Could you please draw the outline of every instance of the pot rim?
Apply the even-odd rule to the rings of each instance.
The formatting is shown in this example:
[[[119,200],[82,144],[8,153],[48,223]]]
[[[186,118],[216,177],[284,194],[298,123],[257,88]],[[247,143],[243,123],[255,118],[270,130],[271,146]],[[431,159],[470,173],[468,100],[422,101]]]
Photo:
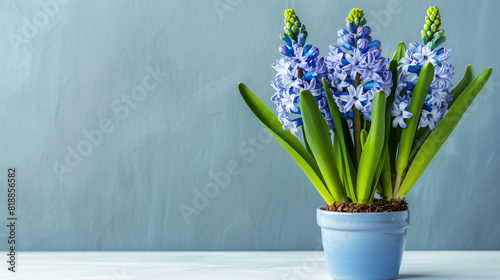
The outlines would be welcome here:
[[[375,230],[391,228],[406,228],[409,224],[409,218],[410,214],[409,210],[389,212],[376,212],[372,213],[354,212],[339,212],[323,210],[319,207],[316,211],[317,221],[318,225],[323,228],[347,230],[360,230],[375,229]]]
[[[362,214],[369,215],[396,215],[394,214],[409,212],[409,209],[400,211],[384,212],[342,212],[325,210],[321,209],[323,206],[317,208],[317,211],[321,211],[323,214],[327,214],[344,215],[358,215]]]

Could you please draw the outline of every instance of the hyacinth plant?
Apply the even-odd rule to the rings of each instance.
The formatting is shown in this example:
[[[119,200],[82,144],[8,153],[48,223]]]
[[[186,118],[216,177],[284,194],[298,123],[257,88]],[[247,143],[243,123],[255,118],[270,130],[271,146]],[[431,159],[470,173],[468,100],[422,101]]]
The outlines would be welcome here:
[[[327,203],[350,201],[357,203],[372,204],[376,192],[385,200],[403,200],[457,124],[473,100],[490,77],[492,69],[488,67],[476,77],[470,64],[466,69],[463,78],[454,88],[450,81],[454,74],[454,67],[448,62],[452,50],[441,47],[446,39],[437,7],[429,7],[421,34],[422,44],[411,42],[407,49],[403,42],[399,43],[391,59],[382,56],[381,42],[371,37],[371,31],[361,9],[353,8],[346,19],[346,28],[338,31],[337,44],[331,44],[327,57],[320,57],[318,48],[306,43],[308,35],[305,27],[292,9],[285,10],[284,31],[279,38],[285,43],[278,48],[281,56],[272,66],[278,72],[271,84],[275,92],[271,99],[276,106],[277,117],[242,82],[238,86],[240,93],[248,106],[267,130],[285,149],[299,165]]]

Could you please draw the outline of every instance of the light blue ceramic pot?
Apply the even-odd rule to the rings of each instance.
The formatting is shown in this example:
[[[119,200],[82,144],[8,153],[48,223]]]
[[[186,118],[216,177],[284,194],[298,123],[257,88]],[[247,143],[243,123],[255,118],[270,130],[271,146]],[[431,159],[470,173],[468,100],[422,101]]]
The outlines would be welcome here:
[[[388,212],[380,213],[356,213],[325,211],[317,208],[317,223],[321,228],[323,247],[326,255],[331,277],[337,280],[347,279],[380,280],[393,279],[398,276],[405,244],[406,229],[409,224],[409,211]]]

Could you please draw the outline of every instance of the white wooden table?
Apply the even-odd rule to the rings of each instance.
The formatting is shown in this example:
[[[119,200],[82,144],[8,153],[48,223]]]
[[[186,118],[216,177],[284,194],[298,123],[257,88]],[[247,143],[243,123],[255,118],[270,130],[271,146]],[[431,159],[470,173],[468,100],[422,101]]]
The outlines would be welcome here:
[[[0,279],[20,279],[25,280],[48,279],[54,280],[63,279],[146,279],[212,280],[219,279],[260,279],[287,279],[291,280],[322,279],[329,279],[323,252],[319,251],[259,252],[24,252],[17,252],[18,261],[16,267],[17,273],[8,272],[6,262],[2,261],[0,272]],[[420,280],[429,279],[500,279],[500,251],[405,251],[403,262],[399,279],[416,279]]]

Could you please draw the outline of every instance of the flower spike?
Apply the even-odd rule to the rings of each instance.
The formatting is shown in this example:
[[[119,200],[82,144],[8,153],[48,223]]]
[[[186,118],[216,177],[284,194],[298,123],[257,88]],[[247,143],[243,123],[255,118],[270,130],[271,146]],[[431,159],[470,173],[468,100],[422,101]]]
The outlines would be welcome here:
[[[286,9],[284,15],[285,16],[284,23],[285,24],[284,29],[284,33],[280,37],[287,45],[288,47],[292,48],[295,43],[300,43],[298,44],[304,45],[307,37],[307,33],[305,25],[303,25],[298,17],[295,13],[293,9]]]
[[[279,37],[286,43],[278,48],[282,57],[275,62],[272,66],[277,72],[273,81],[271,81],[271,85],[276,92],[271,99],[276,105],[276,109],[278,113],[278,118],[282,125],[283,129],[290,130],[290,132],[298,138],[302,135],[300,128],[303,123],[301,109],[299,105],[299,95],[301,90],[307,90],[313,95],[317,102],[318,107],[326,122],[328,129],[333,129],[334,125],[332,116],[331,116],[321,80],[328,75],[324,58],[319,58],[319,49],[309,44],[305,44],[307,33],[304,26],[292,9],[285,10],[284,31]]]
[[[432,50],[436,48],[443,43],[447,39],[444,35],[444,30],[440,29],[442,25],[441,22],[441,18],[438,7],[431,6],[427,11],[427,15],[425,18],[425,23],[421,32],[422,38],[424,45],[429,44]]]
[[[333,99],[339,108],[342,117],[348,120],[352,125],[355,107],[360,112],[365,120],[371,120],[371,115],[372,101],[375,93],[381,89],[389,96],[393,84],[392,77],[392,73],[387,69],[388,59],[381,56],[381,41],[371,38],[371,29],[367,24],[363,10],[358,8],[353,8],[346,19],[348,29],[340,29],[337,33],[337,45],[330,45],[330,53],[325,59],[325,64],[328,71],[327,81],[330,85]],[[346,51],[342,50],[343,47]]]
[[[447,111],[449,104],[453,99],[451,92],[452,83],[450,81],[454,75],[454,67],[447,61],[451,53],[451,49],[438,48],[445,40],[444,31],[441,27],[441,17],[438,8],[432,6],[428,9],[423,29],[421,32],[423,45],[411,42],[404,56],[401,60],[398,68],[399,74],[398,81],[392,115],[398,118],[398,122],[393,122],[394,128],[398,125],[404,128],[404,112],[407,108],[402,98],[407,96],[411,96],[423,65],[427,62],[432,62],[435,74],[422,108],[420,117],[419,128],[423,127],[427,127],[432,131],[434,130]],[[406,95],[398,96],[401,90],[405,91]]]

